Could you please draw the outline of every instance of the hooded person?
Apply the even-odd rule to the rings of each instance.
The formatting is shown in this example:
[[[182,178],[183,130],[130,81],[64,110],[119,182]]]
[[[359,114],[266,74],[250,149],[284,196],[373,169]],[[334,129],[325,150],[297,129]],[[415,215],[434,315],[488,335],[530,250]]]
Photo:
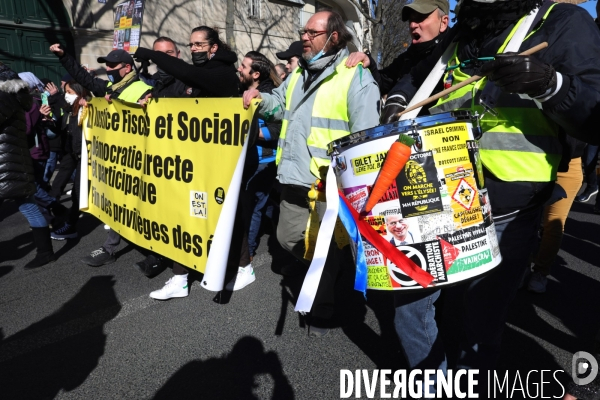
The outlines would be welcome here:
[[[463,323],[464,336],[457,368],[480,369],[480,377],[495,368],[500,352],[500,345],[508,307],[530,265],[530,250],[535,247],[543,206],[551,198],[557,174],[564,154],[558,139],[560,132],[586,142],[597,144],[600,140],[597,127],[600,122],[600,36],[592,18],[586,11],[574,5],[532,0],[518,1],[464,0],[459,3],[458,21],[436,49],[397,83],[389,95],[402,109],[412,100],[420,87],[431,87],[435,93],[458,84],[474,75],[487,76],[484,80],[461,88],[440,99],[434,105],[420,109],[419,115],[437,114],[457,110],[468,110],[479,113],[482,131],[479,145],[486,187],[490,198],[496,233],[503,261],[492,273],[473,280],[459,291],[464,300]],[[435,319],[435,302],[441,293],[437,291],[424,293],[399,293],[395,296],[397,333],[411,368],[447,370],[447,360]],[[447,70],[429,75],[444,53],[450,54]],[[549,43],[549,47],[529,56],[515,55],[544,42]],[[483,108],[494,104],[494,115]]]
[[[139,47],[134,55],[136,60],[144,62],[150,60],[157,65],[159,70],[168,75],[199,91],[195,97],[233,97],[239,94],[239,81],[234,64],[238,61],[236,54],[230,50],[228,46],[220,40],[217,30],[204,26],[193,28],[191,33],[189,47],[191,51],[192,61],[191,65],[180,59],[161,52]]]
[[[31,227],[34,241],[37,251],[34,259],[25,265],[26,269],[38,268],[55,260],[50,235],[50,231],[47,221],[42,215],[35,201],[36,184],[33,165],[29,149],[34,145],[34,140],[27,137],[26,130],[26,111],[30,110],[33,103],[28,84],[6,65],[0,63],[0,204],[7,199],[12,199],[17,203],[19,210],[27,219]]]

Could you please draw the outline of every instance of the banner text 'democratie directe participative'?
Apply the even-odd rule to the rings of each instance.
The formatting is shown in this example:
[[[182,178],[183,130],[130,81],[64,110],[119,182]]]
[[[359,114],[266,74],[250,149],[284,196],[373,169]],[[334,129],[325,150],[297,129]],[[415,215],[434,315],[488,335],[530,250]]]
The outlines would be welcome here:
[[[87,186],[89,178],[88,198],[82,198],[81,208],[97,217],[129,241],[204,273],[208,255],[218,239],[221,243],[230,243],[245,154],[243,146],[251,124],[254,107],[244,111],[241,99],[160,99],[149,103],[145,109],[136,105],[95,98],[89,103],[84,128],[86,151],[82,152],[84,161],[88,163],[87,174],[82,170],[82,184]],[[224,235],[215,236],[218,223]],[[226,261],[227,253],[219,255]]]

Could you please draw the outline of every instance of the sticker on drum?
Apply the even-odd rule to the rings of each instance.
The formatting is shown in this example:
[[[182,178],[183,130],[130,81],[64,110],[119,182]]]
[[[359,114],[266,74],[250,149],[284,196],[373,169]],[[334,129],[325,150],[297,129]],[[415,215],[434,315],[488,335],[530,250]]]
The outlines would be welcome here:
[[[390,147],[401,133],[413,135],[420,147],[413,146],[409,161],[365,219],[381,236],[434,277],[432,287],[441,287],[465,281],[484,274],[499,265],[501,258],[492,217],[489,196],[484,183],[478,144],[474,139],[473,123],[478,124],[478,120],[467,113],[446,113],[377,127],[334,142],[331,147],[334,159],[343,160],[346,168],[336,170],[338,181],[345,196],[357,211],[362,212]],[[367,288],[381,290],[419,290],[423,289],[389,260],[376,248],[363,238],[368,271]]]
[[[428,151],[426,152],[418,152],[411,155],[404,168],[397,177],[396,184],[399,189],[401,212],[403,216],[408,217],[439,212],[443,212],[443,207],[440,192],[440,183],[438,177],[432,152]]]

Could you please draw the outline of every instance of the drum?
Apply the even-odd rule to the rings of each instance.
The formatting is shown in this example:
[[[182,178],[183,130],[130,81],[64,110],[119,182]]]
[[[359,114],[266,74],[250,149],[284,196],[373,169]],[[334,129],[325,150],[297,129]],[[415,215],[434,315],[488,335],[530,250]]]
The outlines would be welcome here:
[[[350,135],[329,145],[329,153],[332,158],[340,188],[351,205],[359,212],[363,210],[388,150],[400,134],[410,135],[415,141],[409,161],[378,203],[365,218],[376,231],[415,263],[435,278],[430,288],[455,284],[483,275],[499,265],[501,257],[491,212],[490,201],[484,182],[477,140],[481,135],[478,116],[464,110],[392,123]],[[368,288],[382,290],[420,290],[424,289],[383,256],[379,250],[363,238],[368,270]]]

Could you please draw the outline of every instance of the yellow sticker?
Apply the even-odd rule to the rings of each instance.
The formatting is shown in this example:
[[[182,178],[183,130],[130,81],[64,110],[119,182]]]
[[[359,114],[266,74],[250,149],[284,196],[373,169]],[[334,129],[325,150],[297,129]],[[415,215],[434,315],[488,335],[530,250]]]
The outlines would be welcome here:
[[[469,156],[466,144],[466,140],[470,140],[469,131],[466,123],[458,123],[454,124],[443,125],[421,130],[420,133],[424,141],[424,150],[432,150],[436,168],[443,168],[454,165],[469,162]]]
[[[352,168],[353,166],[354,175],[361,175],[379,171],[384,161],[388,151],[378,153],[370,154],[360,157],[351,159]]]
[[[445,180],[450,198],[450,203],[456,228],[460,229],[483,222],[483,216],[479,198],[479,193],[475,181],[475,175],[473,167],[471,163],[466,163],[457,166],[444,169]]]
[[[387,267],[383,266],[370,266],[368,269],[367,287],[374,289],[385,290],[392,290],[393,288]]]

